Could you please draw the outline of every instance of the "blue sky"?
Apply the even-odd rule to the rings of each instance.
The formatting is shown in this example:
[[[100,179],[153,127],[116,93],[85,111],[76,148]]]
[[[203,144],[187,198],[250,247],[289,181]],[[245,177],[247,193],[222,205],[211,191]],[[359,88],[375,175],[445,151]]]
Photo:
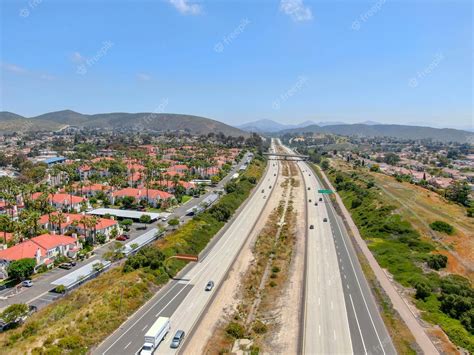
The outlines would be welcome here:
[[[389,0],[369,1],[247,0],[227,1],[151,0],[147,1],[93,0],[1,0],[1,76],[0,109],[31,116],[55,110],[70,109],[84,113],[117,112],[168,112],[201,115],[232,124],[267,118],[284,123],[294,123],[306,120],[358,122],[368,120],[389,123],[423,123],[428,125],[466,127],[473,125],[473,73],[472,4],[470,0],[446,1],[395,1]]]

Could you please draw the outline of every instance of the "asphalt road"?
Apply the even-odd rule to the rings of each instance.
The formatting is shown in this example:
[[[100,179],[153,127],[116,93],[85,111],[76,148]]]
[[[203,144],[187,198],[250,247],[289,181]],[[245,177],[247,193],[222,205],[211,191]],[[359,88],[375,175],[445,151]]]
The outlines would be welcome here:
[[[225,227],[223,232],[216,236],[202,254],[199,262],[192,264],[180,275],[181,280],[172,283],[159,292],[113,334],[94,350],[92,354],[133,354],[141,349],[144,335],[148,329],[159,316],[170,316],[171,330],[165,339],[158,347],[154,354],[164,353],[169,354],[176,353],[176,350],[170,348],[170,342],[176,330],[180,329],[190,334],[211,301],[214,293],[224,279],[228,271],[251,232],[260,215],[273,188],[279,171],[279,164],[270,164],[261,181],[243,207]],[[211,279],[215,284],[213,291],[208,292],[204,290],[206,285]],[[166,304],[161,300],[165,298],[171,300]]]
[[[303,347],[304,353],[311,354],[396,354],[396,351],[379,313],[373,296],[361,268],[351,241],[345,227],[333,207],[328,196],[317,192],[322,186],[306,162],[298,163],[303,172],[306,186],[311,188],[308,192],[308,197],[312,202],[308,204],[308,225],[314,225],[314,229],[308,232],[308,246],[305,317]],[[327,222],[323,222],[323,218],[327,218]]]

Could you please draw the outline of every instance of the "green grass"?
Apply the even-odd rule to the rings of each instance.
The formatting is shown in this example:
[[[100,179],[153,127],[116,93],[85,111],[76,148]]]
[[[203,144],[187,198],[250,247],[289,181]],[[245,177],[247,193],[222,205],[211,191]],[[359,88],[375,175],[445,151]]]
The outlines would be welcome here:
[[[181,204],[184,204],[191,200],[193,198],[192,196],[184,195],[182,198]]]

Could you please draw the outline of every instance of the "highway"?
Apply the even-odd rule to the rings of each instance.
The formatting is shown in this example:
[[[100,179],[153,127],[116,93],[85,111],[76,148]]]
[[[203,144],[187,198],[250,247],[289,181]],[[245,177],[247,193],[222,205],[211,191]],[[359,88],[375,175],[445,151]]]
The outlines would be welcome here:
[[[160,344],[154,354],[171,354],[177,351],[170,348],[170,342],[176,330],[180,329],[190,334],[208,305],[212,300],[212,296],[220,285],[252,230],[262,211],[274,186],[279,173],[279,163],[270,162],[266,171],[257,187],[236,216],[224,227],[224,231],[213,239],[211,243],[201,254],[202,258],[196,264],[190,264],[180,275],[180,280],[174,280],[159,292],[117,330],[93,351],[93,354],[133,354],[139,351],[143,344],[144,335],[159,316],[167,316],[171,318],[171,329],[164,341]],[[205,286],[209,280],[214,281],[215,285],[213,291],[205,292]]]
[[[313,225],[314,229],[308,229],[304,321],[302,345],[303,354],[397,354],[379,313],[374,299],[364,275],[345,227],[333,207],[328,196],[317,192],[323,187],[307,163],[301,161],[297,163],[303,174],[308,198],[308,226]],[[322,221],[327,217],[327,222]]]

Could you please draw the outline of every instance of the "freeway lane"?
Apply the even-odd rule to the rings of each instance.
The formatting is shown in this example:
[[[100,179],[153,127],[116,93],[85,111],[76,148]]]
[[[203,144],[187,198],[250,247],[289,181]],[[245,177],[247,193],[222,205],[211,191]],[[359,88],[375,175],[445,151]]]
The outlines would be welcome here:
[[[318,249],[319,259],[322,255],[326,260],[321,267],[335,259],[336,264],[329,264],[335,267],[328,272],[333,275],[333,280],[329,278],[326,284],[319,285],[325,288],[338,288],[337,302],[340,303],[343,294],[342,303],[337,306],[342,309],[344,305],[347,315],[347,322],[340,323],[340,327],[349,327],[350,341],[352,348],[342,352],[327,337],[318,339],[325,342],[327,347],[325,351],[321,352],[321,345],[315,344],[315,336],[309,336],[317,332],[312,328],[307,328],[311,324],[307,323],[305,340],[305,353],[344,353],[367,354],[397,354],[379,313],[374,299],[361,268],[351,241],[343,224],[334,209],[327,195],[316,193],[322,186],[312,171],[306,163],[300,162],[300,167],[305,170],[304,174],[313,192],[311,195],[318,201],[318,206],[311,206],[318,211],[316,221],[310,219],[309,223],[315,224],[315,228],[320,227],[323,231],[323,239],[321,247]],[[324,307],[316,317],[332,317],[333,310]],[[315,308],[308,304],[307,315],[310,315]],[[330,300],[330,307],[334,307],[335,300]],[[328,222],[321,222],[324,217],[328,218]],[[339,285],[331,284],[334,279]],[[316,351],[309,351],[316,346]],[[312,272],[308,270],[309,279]],[[320,290],[324,294],[328,295],[324,290]],[[319,201],[320,196],[323,201]]]
[[[133,354],[139,350],[143,344],[143,336],[157,317],[164,315],[171,317],[171,330],[164,342],[160,345],[155,353],[172,353],[169,343],[176,329],[182,329],[189,333],[212,298],[213,292],[205,292],[204,288],[208,280],[213,280],[218,288],[252,229],[267,200],[266,198],[272,190],[278,174],[279,164],[270,163],[259,185],[235,218],[224,228],[228,227],[223,234],[214,238],[210,246],[202,254],[207,256],[197,263],[189,265],[182,273],[180,281],[174,281],[158,293],[115,332],[93,351],[94,354]],[[264,193],[260,193],[263,188]]]

